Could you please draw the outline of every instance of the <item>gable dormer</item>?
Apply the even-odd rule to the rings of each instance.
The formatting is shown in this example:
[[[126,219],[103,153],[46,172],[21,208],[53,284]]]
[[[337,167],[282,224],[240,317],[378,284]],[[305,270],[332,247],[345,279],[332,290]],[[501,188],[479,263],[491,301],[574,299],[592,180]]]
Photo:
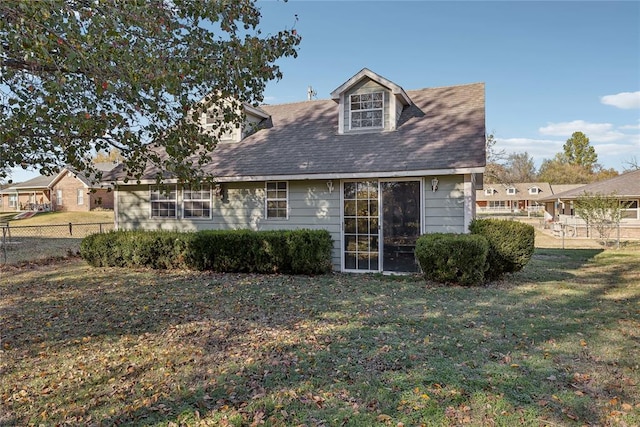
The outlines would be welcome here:
[[[338,132],[342,134],[377,131],[390,131],[396,129],[399,117],[405,107],[411,105],[411,100],[401,87],[385,78],[365,68],[334,90],[331,94],[332,99],[339,104],[339,115]]]
[[[528,189],[530,195],[538,195],[541,191],[540,187],[536,186],[533,186]]]
[[[219,142],[238,142],[253,132],[259,127],[261,123],[270,118],[269,114],[261,109],[244,103],[234,108],[234,103],[230,101],[225,103],[223,110],[215,105],[210,108],[201,114],[200,123],[204,132],[211,132],[219,137]],[[242,114],[243,118],[243,122],[240,126],[226,121],[224,116],[231,111],[235,114]],[[223,111],[227,108],[231,109],[228,111]]]

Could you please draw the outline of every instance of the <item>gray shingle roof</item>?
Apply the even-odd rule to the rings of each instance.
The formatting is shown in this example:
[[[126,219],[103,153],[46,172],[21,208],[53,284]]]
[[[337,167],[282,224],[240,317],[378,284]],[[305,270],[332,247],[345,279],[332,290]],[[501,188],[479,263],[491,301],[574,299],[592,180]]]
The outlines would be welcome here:
[[[14,193],[18,190],[37,189],[45,189],[49,188],[52,182],[57,176],[45,176],[41,175],[26,181],[12,185],[1,191],[4,193]]]
[[[325,176],[344,177],[360,174],[377,174],[381,176],[408,175],[422,171],[437,171],[468,168],[483,168],[485,164],[485,99],[483,83],[406,91],[413,104],[405,108],[400,117],[397,130],[338,135],[338,104],[332,100],[320,100],[260,107],[271,116],[264,128],[236,143],[220,143],[211,155],[211,162],[203,168],[218,177],[240,180],[249,180],[269,176],[288,176],[303,175],[321,178]],[[124,178],[118,167],[111,175],[105,179]],[[142,179],[154,178],[156,169],[149,168]]]
[[[640,198],[640,170],[635,171],[630,171],[609,179],[589,184],[557,194],[544,200],[550,201],[558,199],[569,200],[577,198],[585,193],[598,194],[605,195],[614,194],[619,197],[624,198],[630,197],[633,198]]]

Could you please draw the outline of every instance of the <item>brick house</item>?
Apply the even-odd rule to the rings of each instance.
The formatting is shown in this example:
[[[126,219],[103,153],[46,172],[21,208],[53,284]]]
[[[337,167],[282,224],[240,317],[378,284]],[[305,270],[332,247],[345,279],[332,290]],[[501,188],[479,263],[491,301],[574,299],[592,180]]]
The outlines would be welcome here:
[[[55,176],[39,176],[30,180],[10,186],[0,191],[0,212],[37,211],[90,211],[97,208],[112,209],[114,201],[113,194],[109,186],[101,184],[92,184],[92,180],[68,167]],[[112,163],[97,163],[96,168],[104,173],[113,169],[116,165]]]

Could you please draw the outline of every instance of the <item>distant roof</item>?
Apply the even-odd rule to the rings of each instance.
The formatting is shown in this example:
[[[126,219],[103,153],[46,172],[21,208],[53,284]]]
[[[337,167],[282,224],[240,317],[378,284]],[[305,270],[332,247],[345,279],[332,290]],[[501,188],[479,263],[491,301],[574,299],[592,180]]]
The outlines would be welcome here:
[[[20,183],[13,184],[0,192],[7,193],[14,193],[18,190],[39,189],[45,189],[49,188],[52,182],[57,176],[47,176],[42,175]]]
[[[0,191],[2,193],[14,193],[21,190],[45,190],[51,188],[55,183],[58,178],[65,171],[70,171],[75,174],[78,179],[84,184],[89,187],[92,187],[91,179],[87,178],[86,174],[78,173],[71,167],[65,167],[58,174],[49,176],[41,175],[23,182],[14,184]],[[102,173],[108,172],[115,168],[118,164],[111,162],[95,163],[94,165],[97,170],[104,172]]]
[[[439,174],[454,173],[459,170],[483,172],[485,164],[485,87],[483,83],[422,89],[405,92],[413,103],[405,107],[399,118],[397,130],[342,134],[338,133],[338,105],[331,99],[276,105],[265,105],[260,108],[270,115],[270,119],[263,122],[264,128],[238,142],[232,143],[220,143],[211,154],[211,162],[202,167],[221,181],[239,180],[290,179],[301,177],[309,179],[327,179],[368,176],[372,177],[417,176],[428,173]],[[109,180],[125,178],[120,166],[102,179]],[[141,180],[154,179],[158,168],[148,168]]]
[[[484,183],[484,188],[481,190],[476,190],[476,201],[501,200],[536,200],[553,194],[553,192],[550,184],[546,182],[532,182],[530,183],[514,183],[508,184],[496,183],[490,184]],[[528,190],[532,188],[538,188],[538,194],[530,194]],[[495,193],[489,196],[484,193],[488,189],[494,189]],[[508,194],[506,190],[510,188],[515,188],[516,190],[515,194]]]
[[[550,198],[545,198],[545,200],[565,199],[565,200],[577,198],[585,193],[607,195],[615,194],[617,197],[624,198],[630,197],[633,198],[640,198],[640,170],[634,171],[630,171],[609,179],[589,184],[557,194]]]

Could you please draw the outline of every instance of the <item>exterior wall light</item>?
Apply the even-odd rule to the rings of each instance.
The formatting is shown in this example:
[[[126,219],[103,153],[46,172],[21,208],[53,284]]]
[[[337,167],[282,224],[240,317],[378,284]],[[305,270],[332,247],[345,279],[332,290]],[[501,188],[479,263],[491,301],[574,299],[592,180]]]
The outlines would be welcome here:
[[[431,181],[432,192],[436,192],[438,189],[438,187],[439,181],[437,177],[434,177]]]
[[[334,188],[333,181],[327,181],[327,183],[326,183],[329,193],[331,194]]]

